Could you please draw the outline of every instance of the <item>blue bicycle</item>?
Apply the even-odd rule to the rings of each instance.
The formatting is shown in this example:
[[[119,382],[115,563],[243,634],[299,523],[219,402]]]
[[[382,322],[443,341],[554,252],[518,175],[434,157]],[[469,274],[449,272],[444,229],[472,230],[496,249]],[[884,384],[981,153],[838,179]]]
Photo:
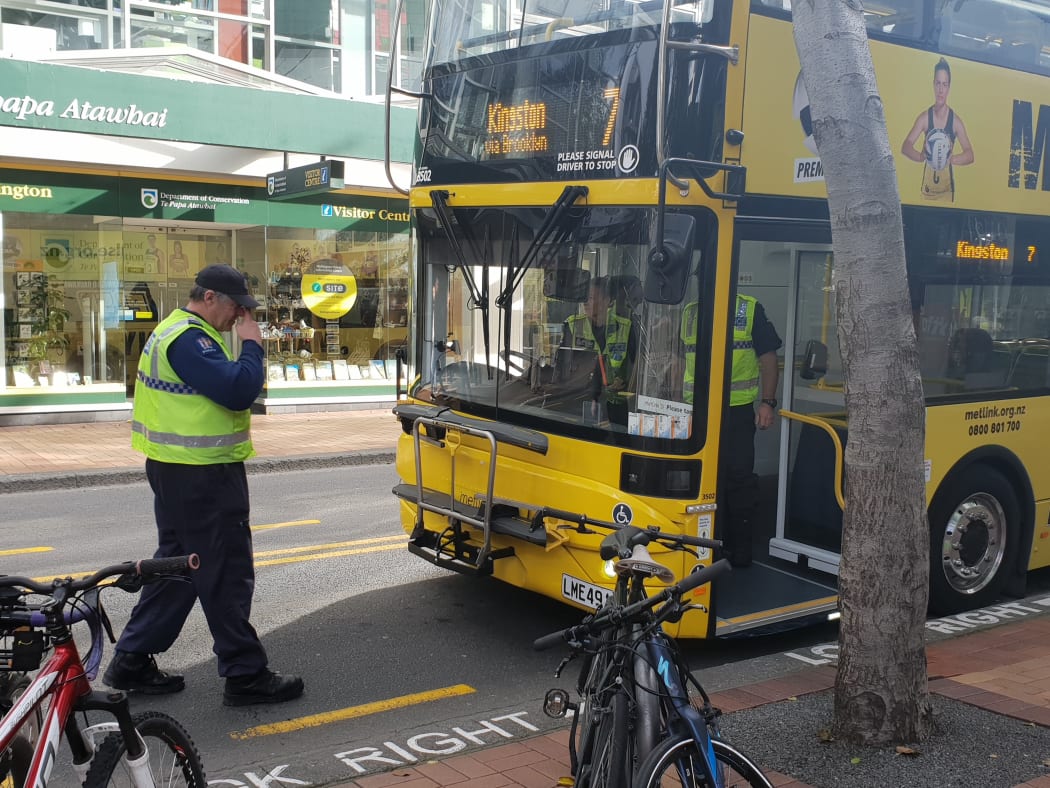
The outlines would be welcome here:
[[[544,709],[552,717],[575,711],[569,745],[574,788],[652,788],[664,786],[773,788],[758,766],[721,736],[718,729],[719,712],[688,668],[676,642],[663,631],[663,622],[676,621],[693,605],[684,601],[685,595],[730,569],[727,560],[694,571],[681,581],[649,597],[643,583],[652,577],[671,584],[674,573],[651,557],[647,546],[653,542],[674,550],[716,546],[718,542],[629,526],[622,528],[581,517],[576,527],[596,526],[615,529],[602,540],[599,553],[602,560],[616,560],[617,583],[610,601],[580,624],[536,639],[537,650],[567,642],[572,652],[557,672],[573,657],[584,656],[578,691],[582,702],[573,704],[563,689],[548,691]]]

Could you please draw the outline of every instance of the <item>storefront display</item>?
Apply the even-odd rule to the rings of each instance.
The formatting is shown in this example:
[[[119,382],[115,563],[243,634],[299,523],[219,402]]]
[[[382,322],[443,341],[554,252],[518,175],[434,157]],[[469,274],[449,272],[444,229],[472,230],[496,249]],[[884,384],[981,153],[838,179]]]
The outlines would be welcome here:
[[[4,313],[1,342],[0,410],[30,406],[92,406],[101,394],[112,407],[127,406],[142,348],[156,324],[173,309],[186,304],[196,271],[208,264],[227,261],[246,273],[259,306],[256,312],[267,354],[267,384],[259,407],[292,402],[391,397],[394,389],[394,355],[407,333],[409,279],[407,204],[391,198],[335,192],[296,202],[269,202],[264,186],[202,184],[74,173],[43,173],[0,169],[0,185],[15,183],[22,189],[0,189],[0,237],[3,243],[3,269],[0,285]]]

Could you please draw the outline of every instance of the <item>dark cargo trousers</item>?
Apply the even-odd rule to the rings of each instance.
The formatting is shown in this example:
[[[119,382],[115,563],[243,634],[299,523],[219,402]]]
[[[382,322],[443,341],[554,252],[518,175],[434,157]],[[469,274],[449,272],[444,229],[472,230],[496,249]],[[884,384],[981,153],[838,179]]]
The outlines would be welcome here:
[[[734,564],[745,564],[751,560],[752,550],[754,519],[758,503],[759,489],[757,476],[754,472],[756,427],[754,405],[750,403],[745,405],[732,406],[727,409],[727,419],[722,439],[721,462],[722,485],[726,514],[720,537],[724,543],[724,550]]]
[[[222,677],[252,675],[267,667],[267,654],[249,620],[254,590],[253,544],[249,524],[249,491],[243,462],[199,466],[167,463],[146,459],[146,474],[155,497],[154,507],[158,533],[157,558],[197,553],[200,559],[200,569],[189,573],[190,581],[166,580],[146,585],[116,646],[121,651],[145,654],[159,654],[170,648],[178,637],[195,602],[199,599],[214,641],[213,650],[218,658],[218,673]]]

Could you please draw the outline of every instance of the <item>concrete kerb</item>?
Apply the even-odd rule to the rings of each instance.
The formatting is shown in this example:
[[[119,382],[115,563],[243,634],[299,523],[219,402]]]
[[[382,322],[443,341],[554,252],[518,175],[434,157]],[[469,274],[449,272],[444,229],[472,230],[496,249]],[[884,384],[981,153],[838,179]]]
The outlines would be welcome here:
[[[44,473],[0,475],[0,494],[57,490],[138,483],[146,481],[144,468],[138,467]],[[250,460],[245,464],[249,475],[278,472],[349,466],[394,463],[395,451],[382,449],[371,449],[348,453],[337,453],[283,457],[258,457]]]

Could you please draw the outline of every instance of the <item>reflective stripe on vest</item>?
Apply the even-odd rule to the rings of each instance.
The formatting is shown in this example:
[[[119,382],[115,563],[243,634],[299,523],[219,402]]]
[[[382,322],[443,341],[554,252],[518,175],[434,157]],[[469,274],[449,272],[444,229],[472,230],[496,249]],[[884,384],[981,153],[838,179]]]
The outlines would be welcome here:
[[[132,446],[154,460],[180,464],[201,465],[243,461],[254,454],[250,438],[250,410],[232,411],[209,399],[181,380],[168,363],[167,352],[172,342],[186,330],[196,328],[204,332],[231,361],[232,356],[221,335],[214,327],[191,313],[179,309],[159,324],[147,342],[139,361],[132,424]]]

